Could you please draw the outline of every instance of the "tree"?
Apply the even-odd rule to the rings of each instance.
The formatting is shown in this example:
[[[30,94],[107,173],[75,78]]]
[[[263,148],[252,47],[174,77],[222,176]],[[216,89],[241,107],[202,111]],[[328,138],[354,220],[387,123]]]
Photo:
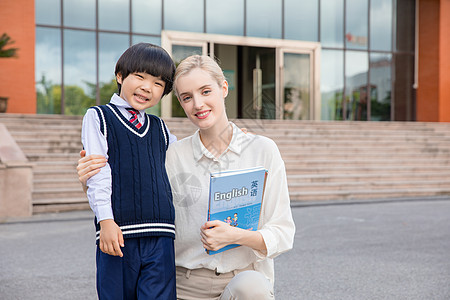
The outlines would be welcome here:
[[[14,43],[9,36],[5,33],[3,33],[0,37],[0,58],[5,58],[16,57],[17,48],[12,48],[6,49],[6,47]],[[6,112],[7,108],[7,103],[8,97],[4,97],[0,96],[0,112],[2,113]]]
[[[14,43],[9,36],[5,33],[3,33],[0,37],[0,57],[8,58],[9,57],[14,57],[18,56],[16,55],[18,48],[12,48],[6,49],[6,47]]]

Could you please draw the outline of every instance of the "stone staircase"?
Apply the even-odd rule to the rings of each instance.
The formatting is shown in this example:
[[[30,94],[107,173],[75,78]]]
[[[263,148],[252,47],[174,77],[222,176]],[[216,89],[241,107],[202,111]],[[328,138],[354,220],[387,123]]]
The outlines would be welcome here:
[[[430,197],[450,195],[450,123],[360,122],[324,122],[264,120],[234,120],[239,127],[246,127],[249,131],[267,136],[276,141],[286,165],[291,200],[304,202],[321,201],[338,201],[374,199]],[[0,114],[0,123],[4,123],[30,161],[34,163],[33,213],[82,209],[89,208],[87,200],[78,181],[75,168],[79,159],[81,126],[82,117],[74,116]],[[196,128],[186,119],[166,119],[167,126],[179,139],[192,134]]]
[[[271,137],[277,142],[286,165],[291,201],[302,201],[372,199],[419,197],[450,195],[450,124],[429,123],[367,122],[288,122],[270,121],[258,133]]]
[[[50,115],[34,115],[0,114],[0,123],[4,123],[30,162],[34,164],[33,177],[33,213],[65,211],[69,210],[88,209],[89,207],[86,197],[77,178],[76,167],[79,156],[79,152],[82,148],[80,139],[81,133],[81,117]]]

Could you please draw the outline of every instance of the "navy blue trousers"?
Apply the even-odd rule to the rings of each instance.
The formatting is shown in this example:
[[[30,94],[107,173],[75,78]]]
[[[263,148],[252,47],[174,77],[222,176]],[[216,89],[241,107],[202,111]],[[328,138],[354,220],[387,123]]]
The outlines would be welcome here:
[[[159,299],[163,300],[176,299],[176,284],[174,248],[173,238],[167,237],[143,237],[141,238],[135,238],[125,239],[125,247],[122,249],[123,257],[113,256],[103,253],[98,245],[96,258],[97,266],[97,292],[100,300],[118,299]]]

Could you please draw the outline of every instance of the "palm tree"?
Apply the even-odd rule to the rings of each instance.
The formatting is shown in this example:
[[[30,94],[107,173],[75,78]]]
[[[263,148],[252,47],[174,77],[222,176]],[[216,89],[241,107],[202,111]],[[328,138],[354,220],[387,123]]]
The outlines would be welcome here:
[[[17,48],[12,48],[6,49],[6,47],[14,43],[9,36],[5,33],[3,33],[0,37],[0,58],[3,58],[16,57]],[[0,113],[2,113],[6,112],[7,107],[7,103],[8,97],[1,97],[0,95]]]
[[[16,57],[17,48],[14,48],[4,49],[8,46],[14,43],[9,36],[5,33],[3,33],[0,38],[0,57],[6,58],[9,57]]]

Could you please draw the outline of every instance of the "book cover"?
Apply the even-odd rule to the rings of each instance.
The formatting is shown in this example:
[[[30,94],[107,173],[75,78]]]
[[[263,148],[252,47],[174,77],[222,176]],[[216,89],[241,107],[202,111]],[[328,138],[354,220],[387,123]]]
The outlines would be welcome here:
[[[253,168],[243,169],[211,173],[210,178],[210,188],[208,214],[208,221],[213,220],[219,220],[227,223],[231,226],[239,227],[243,229],[256,231],[258,227],[265,186],[267,175],[267,170],[262,167],[257,167]],[[232,244],[224,247],[216,251],[206,251],[210,255],[219,253],[238,246],[237,244]]]

